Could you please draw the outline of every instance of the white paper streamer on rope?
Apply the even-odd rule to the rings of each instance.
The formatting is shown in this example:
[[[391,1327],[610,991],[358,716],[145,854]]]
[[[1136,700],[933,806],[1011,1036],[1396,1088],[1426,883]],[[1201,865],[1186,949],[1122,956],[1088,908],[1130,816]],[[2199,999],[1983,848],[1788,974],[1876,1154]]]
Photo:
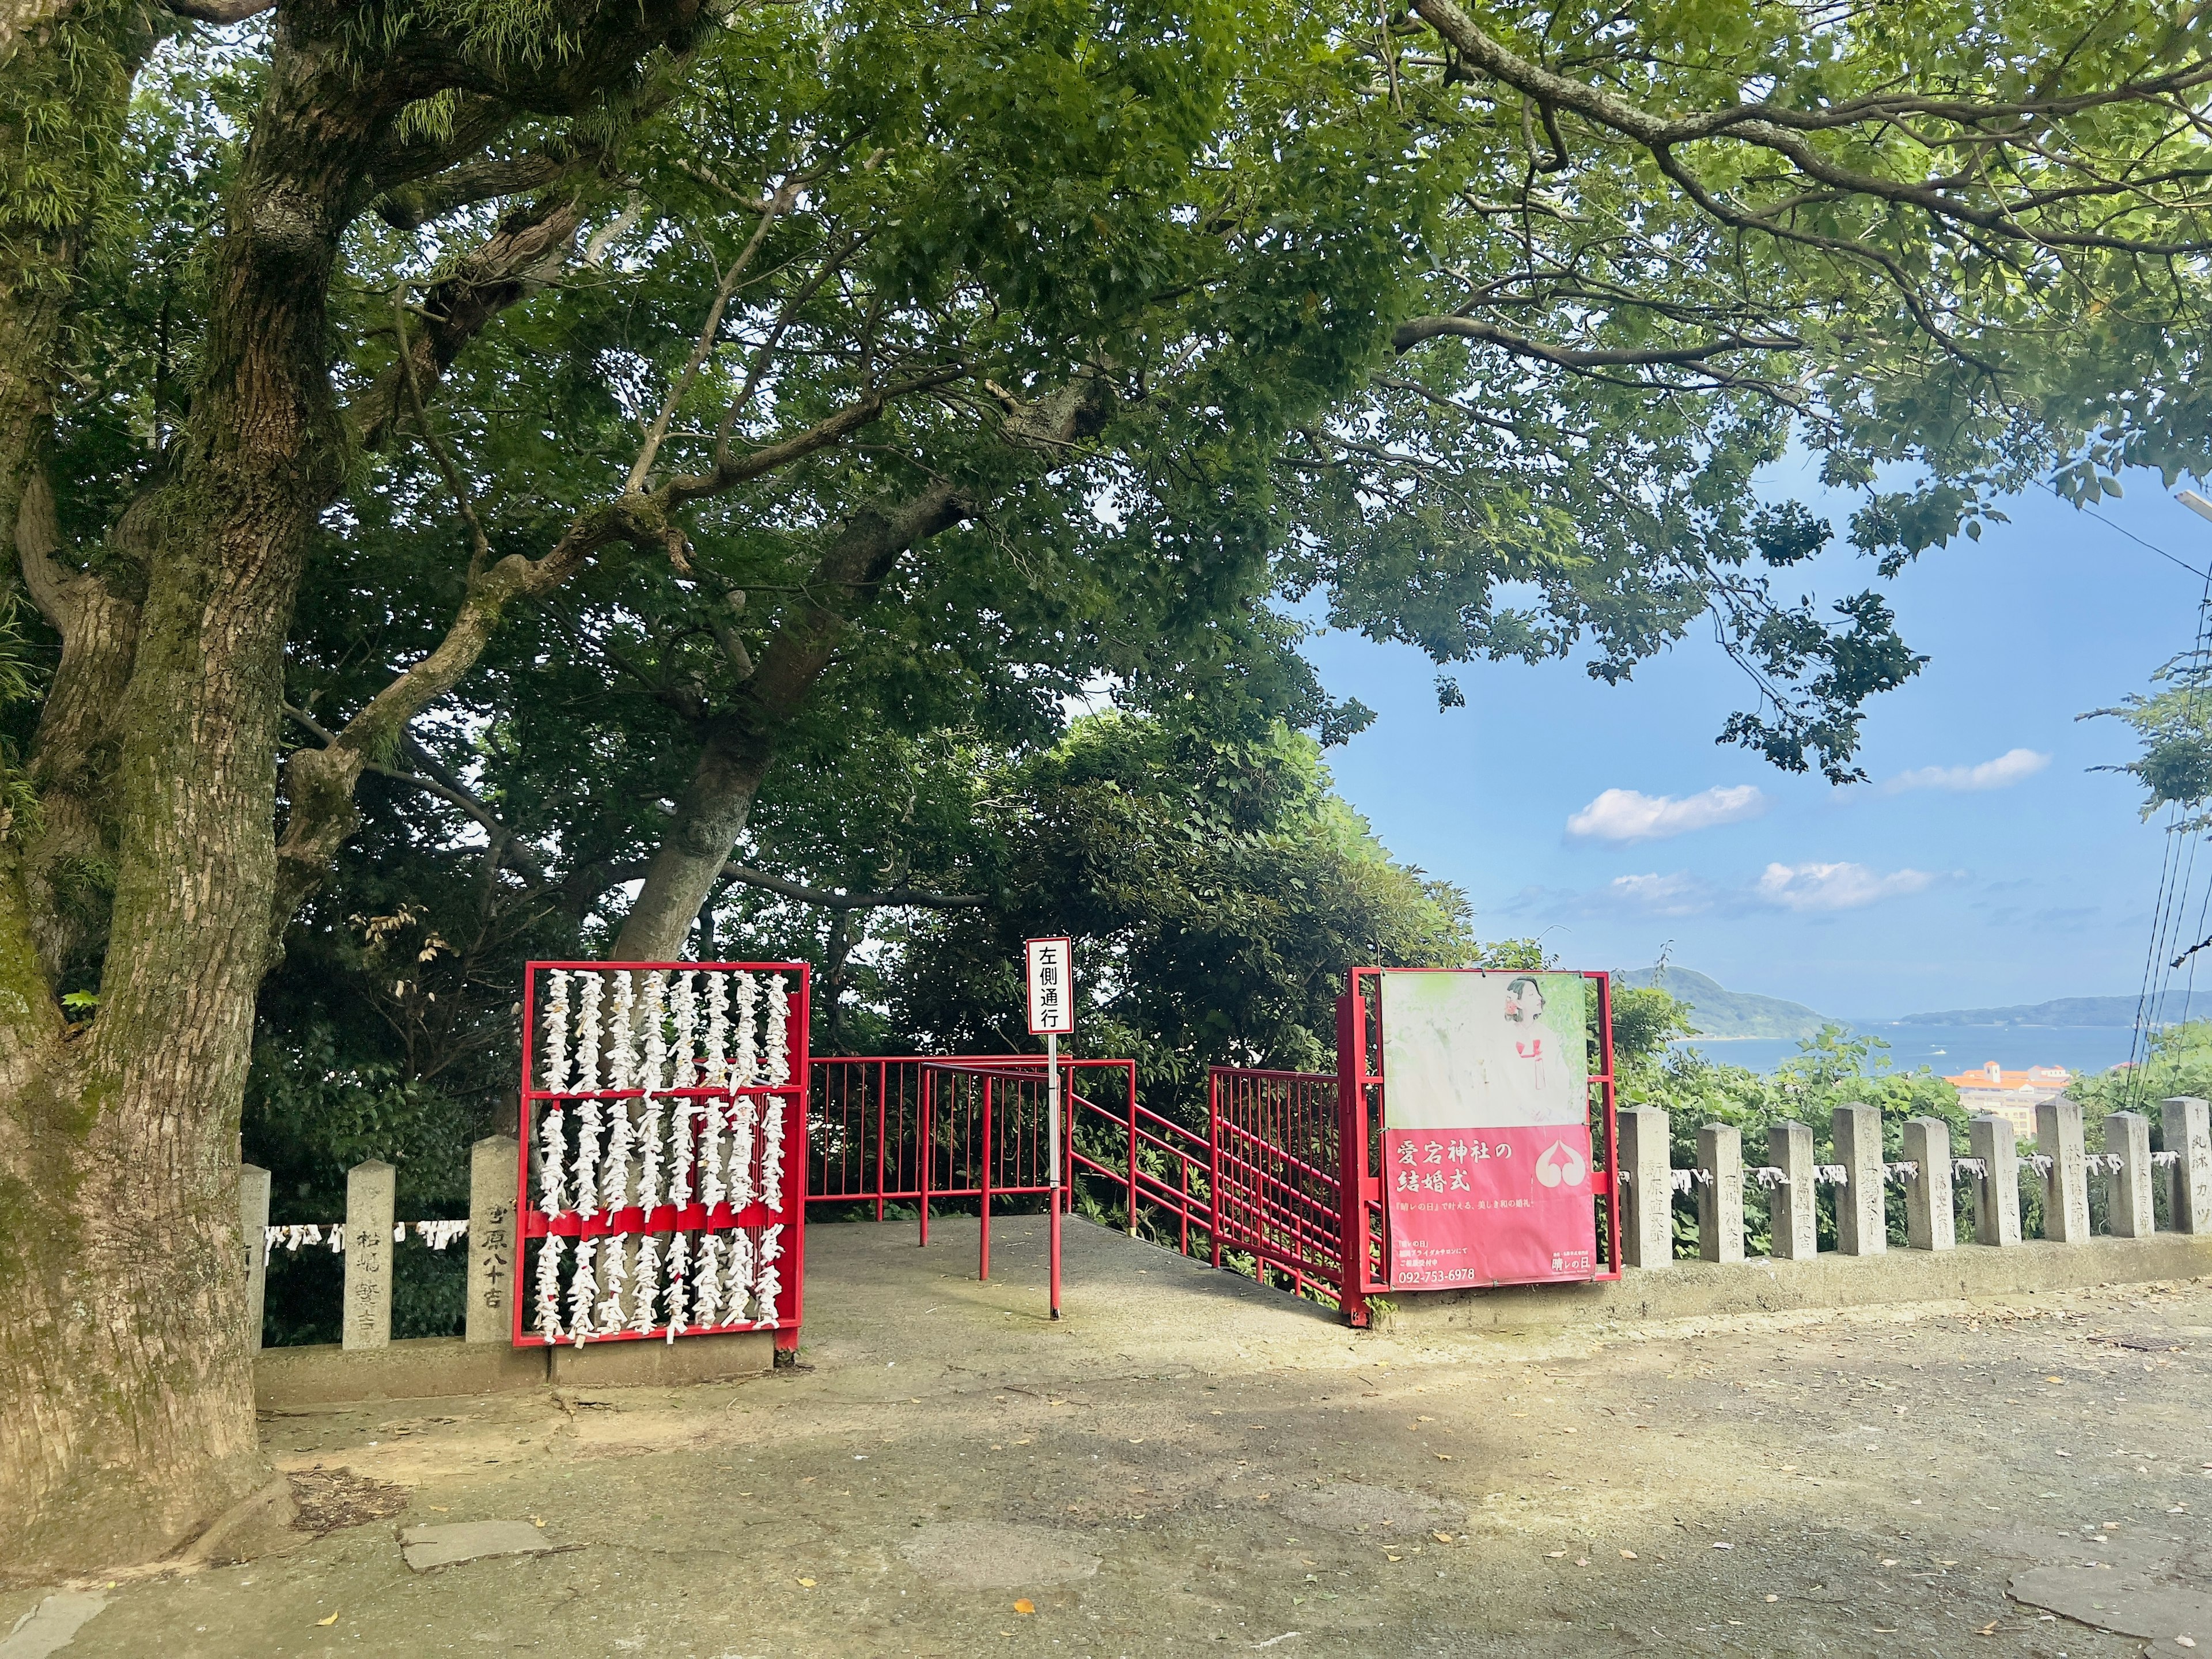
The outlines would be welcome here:
[[[760,1201],[773,1211],[782,1208],[783,1163],[784,1154],[782,1127],[786,1104],[781,1096],[768,1096],[760,1098],[761,1127],[761,1163]]]
[[[756,1079],[757,1063],[754,1018],[757,989],[752,975],[739,970],[730,975],[734,1020],[730,1076],[727,1086],[738,1087],[750,1085]]]
[[[667,1078],[667,992],[665,970],[655,970],[647,975],[642,1012],[643,1066],[635,1083],[647,1091],[659,1091],[670,1086]]]
[[[623,1091],[636,1086],[636,1052],[635,986],[631,974],[619,973],[613,975],[612,1012],[608,1035],[610,1066],[608,1088]]]
[[[1747,1176],[1764,1190],[1771,1190],[1778,1186],[1792,1185],[1785,1170],[1777,1166],[1756,1166],[1746,1170]]]
[[[750,1097],[734,1097],[729,1103],[732,1133],[729,1164],[730,1200],[734,1210],[742,1210],[756,1200],[758,1190],[754,1174],[756,1145],[755,1121],[756,1103]]]
[[[1849,1186],[1850,1182],[1850,1172],[1847,1167],[1840,1164],[1814,1165],[1814,1174],[1816,1185]]]
[[[558,1343],[562,1334],[559,1315],[561,1259],[566,1241],[559,1236],[549,1235],[542,1239],[536,1274],[536,1328],[548,1343]]]
[[[688,1316],[686,1304],[689,1234],[679,1229],[672,1235],[668,1257],[666,1325],[665,1340],[670,1343],[685,1323]]]
[[[627,1102],[609,1103],[611,1117],[610,1145],[600,1177],[601,1207],[612,1213],[628,1202],[635,1132]],[[599,1254],[605,1282],[596,1316],[597,1328],[604,1332],[623,1329],[627,1316],[623,1304],[629,1249],[623,1235],[608,1235]]]
[[[633,1307],[629,1328],[638,1335],[650,1333],[655,1323],[655,1304],[660,1285],[660,1242],[658,1235],[649,1231],[641,1234],[632,1277]],[[661,1143],[664,1103],[648,1093],[642,1102],[642,1120],[640,1130],[642,1149],[638,1201],[647,1217],[662,1202]]]
[[[2048,1179],[2052,1168],[2052,1159],[2048,1154],[2032,1154],[2020,1160],[2039,1176]]]
[[[781,1255],[781,1235],[784,1228],[778,1224],[764,1228],[758,1249],[758,1264],[755,1285],[762,1321],[773,1320],[781,1290],[780,1269],[775,1265]]]
[[[710,1328],[722,1322],[720,1316],[723,1296],[720,1235],[709,1231],[700,1237],[694,1280],[695,1289],[692,1323],[695,1328]]]
[[[727,1047],[726,1005],[731,975],[721,972],[704,975],[706,1003],[705,1064],[699,1081],[702,1086],[726,1089],[730,1082],[730,1066]]]
[[[768,975],[765,1045],[767,1058],[767,1082],[772,1086],[782,1086],[790,1081],[788,1037],[789,998],[784,978],[781,974]]]
[[[564,1170],[564,1113],[557,1108],[544,1108],[540,1126],[540,1210],[548,1214],[559,1213],[566,1208],[566,1183]]]
[[[272,1254],[280,1249],[295,1255],[303,1246],[327,1244],[333,1254],[343,1254],[345,1231],[343,1224],[331,1224],[328,1228],[318,1224],[279,1224],[264,1226],[264,1254]],[[394,1223],[393,1242],[404,1242],[411,1230],[414,1237],[434,1250],[442,1252],[456,1240],[467,1237],[470,1223],[466,1220],[441,1220]]]
[[[2169,1167],[2178,1163],[2181,1155],[2179,1151],[2160,1151],[2152,1152],[2151,1157],[2153,1164],[2157,1167]]]
[[[576,1262],[569,1284],[570,1335],[574,1346],[580,1347],[588,1337],[596,1334],[596,1301],[598,1291],[594,1266],[597,1240],[578,1238]]]
[[[750,1319],[749,1306],[754,1292],[755,1249],[752,1234],[745,1229],[738,1229],[728,1238],[729,1261],[723,1300],[729,1323],[740,1322]]]
[[[1919,1166],[1916,1160],[1903,1160],[1894,1163],[1884,1163],[1881,1167],[1884,1180],[1901,1182],[1909,1181],[1917,1182],[1919,1177]]]
[[[730,1103],[722,1099],[709,1099],[699,1103],[701,1124],[700,1159],[700,1201],[711,1210],[728,1197],[723,1170],[723,1127]]]
[[[601,1007],[602,980],[598,973],[581,973],[576,976],[582,980],[576,1030],[576,1072],[574,1086],[581,1092],[600,1089]]]
[[[556,969],[549,973],[549,995],[545,1011],[545,1060],[543,1088],[554,1092],[565,1091],[568,1085],[569,1016],[568,974]]]
[[[697,1011],[695,973],[688,970],[677,973],[670,998],[675,1040],[674,1070],[669,1086],[684,1090],[700,1085],[696,1053]]]
[[[1953,1160],[1954,1172],[1979,1180],[1987,1180],[1988,1175],[1985,1161],[1978,1158],[1963,1158]]]

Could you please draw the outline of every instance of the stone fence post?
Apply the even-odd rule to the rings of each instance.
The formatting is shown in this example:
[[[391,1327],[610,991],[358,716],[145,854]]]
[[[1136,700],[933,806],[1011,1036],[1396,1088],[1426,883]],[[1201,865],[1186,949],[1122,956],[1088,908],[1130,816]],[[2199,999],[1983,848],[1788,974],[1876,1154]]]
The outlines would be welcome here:
[[[2107,1175],[2110,1230],[2117,1237],[2140,1237],[2150,1236],[2155,1230],[2148,1116],[2139,1113],[2122,1111],[2108,1114],[2104,1125],[2105,1150],[2119,1162]]]
[[[2172,1167],[2171,1224],[2174,1231],[2195,1234],[2212,1233],[2212,1110],[2203,1098],[2179,1097],[2166,1099],[2161,1103],[2164,1150],[2178,1155]]]
[[[2015,1128],[2010,1121],[1991,1114],[1973,1116],[1969,1126],[1971,1153],[1982,1165],[1983,1174],[1974,1186],[1974,1234],[1977,1243],[1999,1247],[2017,1246],[2021,1241]]]
[[[515,1138],[495,1134],[476,1142],[471,1149],[465,1339],[471,1343],[508,1342],[512,1336],[511,1300],[517,1239],[517,1188],[520,1148]]]
[[[1832,1136],[1837,1162],[1845,1169],[1847,1185],[1838,1199],[1838,1253],[1848,1255],[1868,1255],[1884,1253],[1887,1248],[1885,1192],[1880,1111],[1875,1108],[1861,1104],[1838,1105],[1832,1112]]]
[[[2078,1103],[2059,1097],[2036,1104],[2037,1151],[2051,1160],[2045,1198],[2044,1235],[2048,1241],[2081,1243],[2091,1236],[2086,1179],[2082,1110]]]
[[[1942,1120],[1929,1116],[1908,1119],[1902,1132],[1902,1158],[1917,1166],[1917,1174],[1908,1177],[1905,1191],[1909,1249],[1935,1251],[1953,1249],[1956,1243],[1953,1189],[1952,1158],[1949,1126]]]
[[[240,1170],[240,1220],[246,1255],[246,1319],[250,1347],[257,1351],[262,1346],[267,1258],[267,1230],[270,1204],[271,1176],[267,1169],[242,1164]]]
[[[389,1164],[373,1159],[354,1167],[348,1173],[343,1279],[343,1347],[348,1350],[383,1349],[390,1345],[396,1171]]]
[[[1699,1166],[1711,1177],[1696,1187],[1701,1259],[1712,1262],[1741,1263],[1745,1260],[1743,1233],[1743,1195],[1744,1171],[1740,1130],[1730,1125],[1706,1124],[1698,1130],[1698,1153]]]
[[[1624,1264],[1648,1270],[1663,1269],[1672,1261],[1672,1182],[1669,1114],[1661,1109],[1636,1106],[1619,1112],[1616,1120],[1620,1175],[1627,1184],[1620,1191]]]
[[[1809,1127],[1791,1119],[1771,1125],[1767,1135],[1767,1164],[1782,1170],[1785,1183],[1769,1189],[1770,1255],[1780,1259],[1810,1260],[1817,1255],[1817,1196],[1813,1132]]]

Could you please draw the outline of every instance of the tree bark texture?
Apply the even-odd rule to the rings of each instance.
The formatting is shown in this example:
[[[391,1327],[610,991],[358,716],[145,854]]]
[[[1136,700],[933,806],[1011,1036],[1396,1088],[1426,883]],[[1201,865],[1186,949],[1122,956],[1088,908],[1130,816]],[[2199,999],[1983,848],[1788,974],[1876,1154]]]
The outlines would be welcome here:
[[[453,84],[513,112],[572,109],[656,46],[687,40],[696,9],[624,3],[580,13],[577,52],[518,64],[504,84],[481,53],[419,27],[380,62],[348,58],[339,42],[370,37],[311,10],[278,15],[264,96],[215,247],[204,366],[173,469],[149,520],[143,599],[128,616],[46,554],[30,466],[44,408],[0,379],[0,507],[28,543],[24,566],[59,619],[65,650],[38,753],[63,831],[112,852],[96,1018],[72,1027],[59,1008],[52,882],[16,836],[0,835],[0,1300],[13,1314],[0,1353],[0,1572],[55,1572],[158,1556],[184,1544],[268,1478],[257,1441],[235,1182],[237,1135],[256,1002],[277,921],[276,775],[283,653],[309,530],[345,475],[346,434],[331,392],[328,294],[344,228],[395,176],[389,135],[404,105]],[[0,345],[46,324],[21,289],[0,295]]]

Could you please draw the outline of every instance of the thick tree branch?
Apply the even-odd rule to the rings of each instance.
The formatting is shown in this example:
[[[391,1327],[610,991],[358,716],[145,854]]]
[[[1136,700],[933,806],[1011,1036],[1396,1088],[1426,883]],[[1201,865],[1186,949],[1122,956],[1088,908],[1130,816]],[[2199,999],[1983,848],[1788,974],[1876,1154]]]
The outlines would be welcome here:
[[[1996,200],[1984,206],[1956,192],[1967,179],[1899,179],[1844,166],[1807,141],[1807,133],[1895,120],[1913,113],[1975,127],[2007,120],[2021,124],[2018,135],[1975,132],[1972,143],[2027,138],[2027,125],[2105,105],[2168,95],[2212,82],[2212,62],[2198,59],[2166,72],[2071,98],[2004,104],[1890,94],[1815,112],[1759,102],[1674,118],[1660,116],[1601,88],[1551,71],[1510,50],[1482,29],[1452,0],[1413,0],[1413,9],[1452,46],[1466,64],[1547,106],[1556,106],[1638,143],[1665,161],[1669,152],[1706,140],[1729,138],[1769,150],[1821,184],[1873,199],[1913,206],[1954,225],[1969,225],[1996,238],[2044,246],[2091,248],[2176,257],[2204,252],[2212,241],[2153,240],[2031,224],[2019,216],[2040,204],[2033,191],[2009,201],[1985,185]],[[2094,193],[2136,195],[2142,185],[2116,179]],[[1738,209],[1749,227],[1777,230],[1767,212]],[[1667,170],[1680,181],[1684,169],[1678,159]],[[2205,177],[2204,169],[2190,169],[2186,176]]]
[[[1394,330],[1392,345],[1401,355],[1428,339],[1448,336],[1474,339],[1498,346],[1513,354],[1566,368],[1698,366],[1726,353],[1747,350],[1786,351],[1802,349],[1804,343],[1790,337],[1730,337],[1698,346],[1668,349],[1582,349],[1555,346],[1529,338],[1492,323],[1462,316],[1431,316],[1411,319]]]
[[[232,24],[246,20],[274,9],[276,0],[165,0],[167,9],[176,15],[194,20],[220,25]]]
[[[486,157],[465,162],[417,182],[390,188],[371,203],[371,210],[396,229],[412,230],[468,204],[543,188],[568,172],[572,163],[543,154],[511,159]]]
[[[506,310],[547,285],[571,256],[582,215],[580,204],[571,196],[541,199],[509,214],[485,242],[460,260],[451,274],[434,285],[422,295],[423,322],[409,347],[416,387],[425,394],[437,386],[463,349]],[[347,412],[362,448],[376,452],[388,443],[393,422],[408,406],[408,369],[396,361]]]
[[[913,908],[939,909],[979,908],[990,902],[987,895],[944,894],[904,887],[879,893],[837,893],[815,889],[732,861],[723,865],[720,874],[742,884],[817,907],[842,911],[890,908]]]

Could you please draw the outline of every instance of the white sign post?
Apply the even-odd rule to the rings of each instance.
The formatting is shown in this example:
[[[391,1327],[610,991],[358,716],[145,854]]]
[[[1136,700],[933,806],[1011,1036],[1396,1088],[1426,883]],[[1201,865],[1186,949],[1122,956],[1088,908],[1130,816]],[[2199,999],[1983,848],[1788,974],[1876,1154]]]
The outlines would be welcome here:
[[[1049,1230],[1050,1316],[1056,1321],[1060,1316],[1061,1171],[1061,1091],[1057,1046],[1059,1036],[1073,1033],[1072,941],[1066,938],[1033,939],[1026,942],[1026,992],[1030,1033],[1046,1036],[1048,1047],[1048,1151],[1050,1167]]]

